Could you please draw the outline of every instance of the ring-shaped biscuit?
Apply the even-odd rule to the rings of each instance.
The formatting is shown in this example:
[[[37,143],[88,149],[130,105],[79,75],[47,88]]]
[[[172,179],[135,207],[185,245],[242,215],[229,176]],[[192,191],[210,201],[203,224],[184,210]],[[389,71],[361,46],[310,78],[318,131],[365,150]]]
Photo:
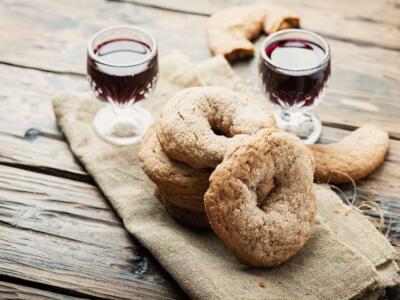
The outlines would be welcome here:
[[[205,214],[204,201],[204,195],[194,195],[172,192],[168,190],[158,187],[159,192],[172,204],[178,207],[188,210],[192,212],[197,212]]]
[[[142,140],[139,155],[142,168],[150,178],[159,188],[172,192],[179,193],[183,195],[198,196],[202,197],[208,188],[209,184],[208,180],[212,170],[208,169],[196,169],[174,160],[170,159],[164,152],[157,138],[157,134],[155,128],[157,125],[153,124],[146,132]]]
[[[171,158],[185,163],[195,168],[215,168],[222,160],[226,152],[234,145],[263,128],[275,128],[275,120],[271,113],[264,107],[253,103],[249,96],[220,87],[196,87],[182,90],[173,96],[164,107],[157,126],[158,139],[167,155]]]
[[[316,203],[313,188],[313,168],[311,158],[307,149],[299,139],[287,133],[275,130],[261,130],[249,141],[240,145],[228,155],[212,174],[210,178],[210,186],[205,196],[205,206],[211,227],[214,231],[241,262],[251,266],[264,267],[271,267],[276,266],[286,261],[300,250],[310,236],[316,211]],[[268,193],[264,199],[257,199],[256,191],[259,184],[270,180],[274,180],[274,187]]]
[[[169,196],[164,194],[160,191],[158,191],[157,196],[159,200],[163,205],[168,214],[176,221],[181,224],[196,228],[200,228],[205,229],[210,228],[210,227],[206,213],[202,212],[195,212],[181,207],[176,205],[171,201]]]
[[[207,35],[208,45],[213,55],[224,55],[227,60],[232,61],[243,58],[253,56],[255,52],[255,47],[251,41],[255,40],[263,31],[269,35],[279,30],[291,28],[298,28],[300,24],[299,17],[287,10],[287,8],[276,6],[269,4],[253,4],[249,5],[234,6],[229,8],[225,8],[212,14],[208,20],[207,29]]]
[[[164,197],[166,199],[173,205],[187,210],[193,212],[205,213],[204,202],[204,195],[198,196],[200,195],[193,195],[171,192],[167,190],[163,189],[158,186],[158,190]],[[274,186],[273,180],[268,180],[270,181],[260,183],[257,188],[256,193],[259,200],[265,199],[265,197]]]

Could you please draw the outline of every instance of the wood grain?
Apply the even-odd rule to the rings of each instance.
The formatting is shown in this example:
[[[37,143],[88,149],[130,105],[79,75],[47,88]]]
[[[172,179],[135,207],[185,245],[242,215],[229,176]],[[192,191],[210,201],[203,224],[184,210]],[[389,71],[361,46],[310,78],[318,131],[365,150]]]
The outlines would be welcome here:
[[[4,281],[0,281],[0,299],[17,300],[71,300],[86,299],[88,298],[77,297],[65,295],[30,287],[24,285],[6,282]]]
[[[127,2],[179,12],[193,13],[197,15],[207,16],[218,10],[235,5],[252,4],[256,2],[286,6],[298,14],[302,19],[302,27],[335,39],[350,41],[357,43],[379,46],[385,48],[399,50],[400,46],[399,36],[400,32],[400,7],[393,2],[381,1],[374,1],[365,6],[365,1],[359,0],[349,2],[341,1],[319,1],[305,0],[301,1],[293,0],[252,1],[252,0],[241,1],[235,0],[231,1],[221,0],[217,1],[209,0],[204,1],[166,0],[127,0]]]
[[[400,24],[399,13],[400,15],[400,3],[396,0],[389,1],[381,0],[377,0],[366,4],[364,0],[346,1],[322,1],[304,0],[300,1],[292,0],[282,0],[278,1],[270,0],[267,3],[275,4],[290,7],[296,10],[302,10],[313,9],[325,13],[332,10],[341,15],[343,19],[353,19],[368,22],[382,23],[391,24],[396,26]],[[128,2],[145,6],[175,11],[185,13],[189,13],[207,16],[218,10],[235,5],[241,5],[249,3],[266,3],[265,1],[243,0],[210,0],[196,1],[174,0],[116,0],[116,2]]]
[[[0,37],[4,42],[0,44],[0,61],[58,72],[85,74],[85,56],[86,42],[95,31],[105,26],[123,23],[140,25],[154,33],[160,45],[160,57],[178,48],[195,60],[202,60],[209,57],[205,36],[206,17],[171,12],[123,3],[112,3],[95,0],[81,2],[70,1],[61,3],[47,0],[39,0],[23,6],[13,5],[7,2],[0,4],[0,18],[12,28],[13,34],[8,34],[7,30],[0,31]],[[367,122],[377,125],[390,132],[393,137],[400,138],[397,113],[400,108],[400,103],[394,100],[400,98],[400,69],[398,63],[400,59],[400,52],[329,39],[333,50],[332,75],[325,99],[318,111],[323,120],[330,124],[341,124],[352,127],[360,126]],[[246,82],[257,85],[257,59],[233,65]],[[46,76],[40,84],[56,89],[65,90],[69,85],[60,83],[53,74]],[[7,82],[15,82],[17,78],[8,78],[10,73],[4,70],[0,75]],[[26,76],[20,86],[26,85],[32,91]],[[356,35],[365,36],[370,35],[359,31]],[[352,28],[347,28],[344,32],[353,32]],[[400,42],[400,34],[396,34],[396,39]],[[4,84],[10,87],[9,96],[13,85]],[[82,80],[79,84],[82,89],[84,85]],[[27,92],[21,87],[21,93]],[[76,88],[71,83],[71,90]],[[364,28],[357,24],[356,28]],[[30,96],[22,96],[29,100]],[[37,16],[47,16],[42,18]],[[24,51],[29,48],[29,52]]]
[[[63,72],[86,75],[86,54],[87,44],[91,36],[97,31],[105,27],[120,24],[128,24],[140,26],[152,33],[159,43],[159,54],[163,55],[177,48],[186,53],[190,54],[192,58],[203,59],[210,55],[206,46],[205,35],[202,25],[206,18],[183,14],[172,14],[158,10],[129,4],[109,2],[102,0],[96,0],[80,1],[76,0],[57,2],[49,0],[38,0],[34,2],[26,1],[21,5],[17,5],[13,2],[1,2],[0,7],[0,18],[7,28],[0,27],[0,38],[3,42],[0,46],[0,61],[13,65],[30,67],[57,72]],[[11,29],[13,34],[8,34]],[[29,48],[29,52],[24,50]]]
[[[81,293],[109,299],[120,298],[126,299],[139,298],[176,298],[181,293],[170,277],[165,274],[151,256],[133,240],[95,186],[85,183],[8,167],[0,165],[0,274],[49,285],[77,291]]]
[[[52,107],[51,100],[57,93],[65,91],[84,91],[88,89],[87,81],[82,77],[62,75],[4,65],[0,65],[0,80],[2,84],[0,91],[0,157],[3,162],[28,165],[44,169],[54,169],[61,170],[66,173],[72,173],[82,175],[86,174],[71,152],[56,124]]]
[[[70,299],[75,291],[81,297],[106,299],[165,298],[183,298],[183,293],[147,252],[127,233],[120,221],[79,163],[73,156],[56,125],[50,101],[57,92],[88,90],[85,78],[85,50],[88,39],[96,31],[106,26],[118,24],[135,24],[150,30],[159,42],[160,57],[177,48],[198,61],[209,57],[205,36],[206,14],[239,1],[131,0],[139,5],[98,0],[80,1],[63,1],[38,0],[34,1],[4,1],[0,3],[0,79],[2,85],[0,92],[0,298],[15,299]],[[400,51],[400,2],[379,0],[366,4],[361,0],[346,1],[280,0],[280,4],[287,5],[302,15],[304,27],[320,33],[329,38],[333,53],[333,73],[327,94],[318,111],[326,125],[321,142],[335,142],[350,131],[331,127],[350,128],[371,122],[391,132],[393,138],[400,139],[399,115]],[[382,167],[375,173],[357,183],[356,191],[360,202],[370,200],[378,203],[391,214],[390,238],[400,253],[400,141],[392,139],[390,153]],[[233,65],[245,82],[257,89],[257,59]],[[21,279],[26,283],[38,283],[39,287],[1,281],[1,276]],[[350,197],[354,191],[352,185],[339,187]],[[52,286],[67,292],[50,292]],[[377,220],[378,215],[370,214],[373,220]]]

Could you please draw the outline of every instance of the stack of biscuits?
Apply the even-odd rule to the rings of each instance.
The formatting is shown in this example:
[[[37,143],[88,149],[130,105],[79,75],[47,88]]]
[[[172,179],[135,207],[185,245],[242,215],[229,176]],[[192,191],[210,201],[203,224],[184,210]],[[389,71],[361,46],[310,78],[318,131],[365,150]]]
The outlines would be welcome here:
[[[148,129],[143,138],[140,153],[141,164],[145,172],[157,186],[158,197],[170,215],[178,222],[195,227],[208,228],[209,224],[204,205],[204,196],[209,187],[209,177],[216,167],[221,163],[229,149],[232,149],[264,128],[274,128],[276,124],[272,116],[265,107],[247,96],[221,87],[197,87],[182,90],[173,96],[165,105],[159,119]],[[380,129],[367,125],[356,130],[337,143],[322,145],[309,145],[310,155],[315,161],[314,178],[319,182],[327,182],[335,184],[348,183],[362,178],[373,172],[383,161],[389,147],[388,134]]]
[[[344,182],[365,176],[374,170],[383,160],[388,148],[388,134],[376,128],[366,126],[355,131],[338,143],[326,145],[307,147],[296,137],[275,128],[275,119],[262,104],[256,104],[249,96],[219,87],[197,87],[180,90],[165,105],[159,119],[147,130],[143,138],[139,154],[142,167],[145,172],[156,185],[158,198],[172,218],[185,225],[200,228],[211,228],[241,262],[250,266],[273,267],[283,263],[298,252],[309,238],[312,231],[316,209],[315,195],[313,185],[314,175],[319,179],[334,178],[335,182]],[[357,144],[366,146],[360,154]]]
[[[213,169],[197,169],[175,160],[170,159],[164,151],[157,137],[157,128],[158,122],[155,122],[147,131],[142,141],[140,153],[140,157],[143,169],[150,178],[157,186],[157,193],[158,197],[171,217],[180,223],[194,227],[203,228],[208,228],[209,224],[205,212],[203,199],[209,185],[208,179]]]
[[[209,178],[214,169],[222,160],[227,150],[240,141],[261,129],[275,126],[275,122],[272,116],[265,107],[252,104],[252,99],[246,95],[220,87],[198,87],[183,90],[174,95],[165,105],[160,117],[147,131],[143,137],[140,152],[141,167],[157,187],[158,197],[168,212],[176,221],[193,227],[208,228],[209,224],[204,205],[204,196],[209,186]]]

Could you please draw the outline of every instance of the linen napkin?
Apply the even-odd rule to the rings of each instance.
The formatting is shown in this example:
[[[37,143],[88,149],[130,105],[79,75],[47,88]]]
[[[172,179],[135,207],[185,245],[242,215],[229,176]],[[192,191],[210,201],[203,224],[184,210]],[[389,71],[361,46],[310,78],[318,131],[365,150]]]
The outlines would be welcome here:
[[[138,156],[139,145],[115,146],[103,141],[95,132],[92,124],[93,116],[102,104],[91,93],[83,94],[60,94],[54,99],[53,104],[58,123],[65,135],[73,152],[92,176],[123,221],[128,231],[132,234],[145,246],[186,292],[191,297],[197,299],[344,299],[364,297],[376,298],[382,289],[400,283],[399,268],[394,261],[395,251],[384,237],[355,209],[351,209],[342,203],[339,197],[326,186],[315,185],[317,195],[318,211],[317,223],[310,239],[299,253],[283,265],[273,269],[251,268],[240,264],[218,238],[210,231],[193,230],[178,224],[169,217],[156,198],[154,185],[140,168]],[[176,92],[183,88],[195,86],[222,86],[243,92],[248,91],[223,57],[218,57],[196,64],[180,53],[173,53],[161,60],[158,86],[153,96],[139,105],[145,106],[157,117],[164,103]]]

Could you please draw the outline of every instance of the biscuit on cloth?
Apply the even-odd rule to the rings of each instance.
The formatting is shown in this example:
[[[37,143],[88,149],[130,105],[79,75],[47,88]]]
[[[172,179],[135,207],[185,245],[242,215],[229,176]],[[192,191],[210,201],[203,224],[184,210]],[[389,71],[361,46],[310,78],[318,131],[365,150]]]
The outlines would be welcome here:
[[[211,175],[209,188],[205,195],[205,206],[211,227],[214,231],[241,262],[250,266],[261,267],[273,267],[281,264],[297,253],[307,241],[312,231],[316,210],[316,201],[313,186],[313,168],[311,159],[307,148],[298,138],[285,132],[272,129],[263,129],[247,141],[238,146],[228,154]],[[258,199],[256,191],[259,184],[271,180],[275,183],[264,199]]]
[[[156,127],[159,141],[163,149],[169,158],[185,163],[194,168],[215,168],[222,160],[226,152],[233,146],[263,128],[275,128],[275,119],[268,109],[260,104],[256,104],[248,95],[232,91],[222,87],[195,87],[181,90],[177,93],[165,104]]]
[[[388,133],[373,126],[369,125],[364,125],[351,133],[338,142],[330,144],[317,144],[308,146],[311,150],[314,156],[315,162],[315,178],[317,182],[328,182],[334,184],[348,183],[365,177],[371,173],[383,162],[389,147],[389,138]]]
[[[163,189],[158,186],[158,190],[164,197],[166,199],[172,204],[178,207],[186,209],[192,212],[198,212],[205,213],[204,202],[204,196],[177,193],[173,192]],[[274,185],[273,179],[268,181],[260,183],[257,188],[256,192],[257,196],[260,201],[265,198],[268,193],[273,189]]]
[[[158,190],[157,192],[157,196],[159,200],[163,205],[168,214],[176,221],[181,224],[184,225],[196,228],[201,228],[206,229],[210,227],[207,216],[204,212],[196,212],[183,208],[172,203],[169,196],[164,194]]]
[[[269,34],[273,33],[279,30],[291,28],[299,28],[299,17],[293,14],[286,9],[279,6],[255,4],[256,5],[236,6],[218,11],[211,16],[208,21],[207,30],[208,45],[213,55],[223,54],[227,60],[232,61],[242,58],[253,56],[255,51],[255,47],[251,41],[257,38],[263,31]]]
[[[142,168],[154,183],[161,189],[167,190],[170,192],[180,193],[183,195],[198,196],[202,197],[208,188],[209,184],[208,179],[212,171],[211,169],[198,169],[192,168],[180,162],[170,159],[164,152],[158,140],[155,127],[157,126],[156,121],[146,132],[142,140],[140,148],[139,156]]]
[[[172,204],[181,208],[188,210],[192,212],[200,212],[205,214],[204,201],[204,195],[197,195],[183,194],[169,191],[158,187],[159,192],[163,195],[165,199],[166,199]]]
[[[204,201],[204,195],[196,195],[184,194],[173,192],[163,189],[158,186],[158,190],[164,197],[170,203],[178,207],[188,210],[192,212],[200,212],[205,214]],[[274,188],[274,184],[273,180],[268,180],[270,181],[263,182],[259,184],[256,190],[257,198],[261,201],[263,201],[270,191]]]

